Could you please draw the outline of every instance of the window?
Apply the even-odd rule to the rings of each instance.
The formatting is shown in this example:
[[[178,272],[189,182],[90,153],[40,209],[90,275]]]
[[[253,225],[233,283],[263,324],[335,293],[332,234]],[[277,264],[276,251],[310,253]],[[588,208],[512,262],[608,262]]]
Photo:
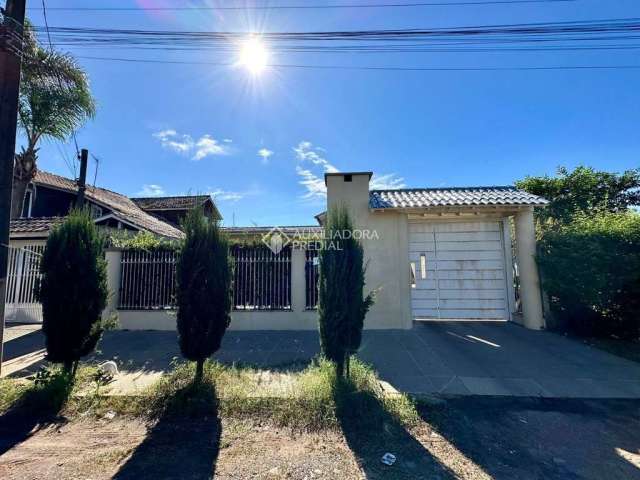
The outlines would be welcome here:
[[[427,275],[426,260],[426,255],[421,253],[420,258],[420,265],[421,277],[422,279],[426,279]]]
[[[24,218],[30,218],[32,215],[32,211],[34,195],[33,186],[29,185],[26,190],[24,199],[22,215],[20,215]]]
[[[102,208],[96,205],[92,204],[91,205],[91,217],[94,219],[98,218],[102,216],[103,216],[103,212]]]
[[[347,182],[352,182],[352,176],[351,174],[347,174],[345,175],[344,176],[344,181]]]

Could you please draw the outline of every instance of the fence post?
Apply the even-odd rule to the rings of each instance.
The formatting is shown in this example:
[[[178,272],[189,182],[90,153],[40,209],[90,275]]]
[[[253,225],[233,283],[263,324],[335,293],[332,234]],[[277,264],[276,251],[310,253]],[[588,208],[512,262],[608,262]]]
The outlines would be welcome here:
[[[306,291],[305,268],[305,264],[306,258],[304,249],[292,248],[291,255],[291,310],[294,312],[301,312],[305,310],[306,306]]]
[[[107,305],[103,313],[103,318],[107,318],[111,315],[116,312],[119,304],[121,265],[122,252],[120,249],[108,248],[105,253],[105,257],[107,264],[107,282],[109,294],[107,301]]]

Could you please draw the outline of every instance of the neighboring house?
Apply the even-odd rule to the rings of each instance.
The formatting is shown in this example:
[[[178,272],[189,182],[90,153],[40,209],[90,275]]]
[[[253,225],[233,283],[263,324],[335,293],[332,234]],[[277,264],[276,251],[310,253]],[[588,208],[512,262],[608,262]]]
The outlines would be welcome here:
[[[192,196],[152,197],[140,197],[131,199],[138,207],[167,223],[179,228],[182,220],[186,215],[188,211],[196,207],[201,208],[205,216],[215,220],[221,220],[222,217],[212,199],[209,195],[196,195]]]
[[[202,206],[205,212],[213,218],[221,219],[220,213],[209,196],[193,196],[163,197],[156,202],[151,199],[132,199],[122,194],[98,187],[87,186],[85,194],[86,202],[97,225],[108,228],[137,232],[146,231],[165,238],[177,239],[183,236],[177,225],[188,209],[197,205]],[[27,190],[22,218],[11,222],[11,238],[46,238],[51,227],[59,223],[74,205],[77,197],[78,186],[75,180],[39,170]]]
[[[41,306],[35,301],[34,288],[39,277],[38,264],[47,237],[52,228],[62,223],[64,218],[75,204],[78,193],[78,185],[74,180],[39,170],[27,189],[22,218],[10,221],[10,232],[9,268],[7,285],[5,317],[7,321],[22,322],[41,322]],[[160,215],[156,215],[156,209],[146,210],[124,195],[100,187],[86,186],[85,203],[90,210],[96,224],[104,228],[135,232],[146,231],[163,238],[174,239],[182,238],[183,234],[173,222],[164,220]],[[188,197],[179,197],[172,203],[172,197],[165,197],[162,201],[169,205],[200,205],[215,218],[221,217],[211,198],[202,196]],[[184,210],[174,209],[171,218],[178,221]]]

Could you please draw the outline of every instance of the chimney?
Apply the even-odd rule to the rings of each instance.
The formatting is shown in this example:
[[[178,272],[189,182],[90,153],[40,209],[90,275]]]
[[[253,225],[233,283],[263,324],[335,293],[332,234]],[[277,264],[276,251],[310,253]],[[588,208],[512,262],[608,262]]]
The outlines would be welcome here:
[[[369,183],[372,176],[372,172],[340,172],[338,173],[325,173],[325,184],[327,188],[327,208],[331,208],[335,206],[342,205],[346,206],[354,217],[355,223],[358,224],[364,221],[369,212]]]
[[[83,208],[84,204],[86,187],[86,178],[88,158],[88,149],[82,149],[80,157],[80,175],[78,181],[78,193],[76,201],[76,207],[80,209]]]

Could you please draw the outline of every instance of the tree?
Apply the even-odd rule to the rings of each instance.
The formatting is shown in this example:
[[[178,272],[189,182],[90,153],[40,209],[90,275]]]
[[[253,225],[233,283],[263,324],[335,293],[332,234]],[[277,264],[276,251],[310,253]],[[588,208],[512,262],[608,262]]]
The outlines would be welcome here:
[[[354,238],[354,229],[348,210],[343,206],[328,210],[325,228],[325,238],[320,252],[319,303],[318,308],[321,349],[325,357],[335,363],[338,375],[343,377],[346,363],[348,376],[349,357],[357,352],[360,345],[364,319],[374,300],[373,292],[364,297],[365,271],[363,248],[359,241]]]
[[[55,363],[63,363],[66,371],[71,374],[75,373],[79,359],[94,350],[104,330],[105,324],[101,315],[106,305],[108,294],[106,265],[103,248],[103,241],[87,210],[73,210],[61,225],[50,233],[41,261],[40,267],[42,278],[37,293],[42,306],[44,334],[48,360]]]
[[[31,28],[27,25],[24,37],[24,49],[18,111],[19,124],[25,135],[28,144],[15,157],[11,215],[12,219],[20,217],[22,211],[26,189],[37,170],[38,151],[37,144],[43,138],[65,140],[87,120],[95,115],[95,101],[90,91],[87,75],[70,55],[42,48],[39,44]]]
[[[551,202],[546,208],[538,210],[537,214],[544,223],[560,224],[569,222],[578,214],[592,214],[596,212],[605,212],[618,213],[626,211],[630,206],[640,205],[640,169],[628,170],[621,174],[597,171],[590,167],[579,166],[570,172],[564,167],[559,167],[556,177],[528,177],[515,183],[518,188],[547,199]]]
[[[217,222],[206,218],[200,208],[189,211],[182,225],[186,235],[179,252],[176,274],[177,284],[176,296],[177,312],[177,324],[180,348],[183,356],[189,360],[197,362],[195,381],[196,385],[202,381],[204,361],[219,349],[226,330],[230,322],[232,275],[232,267],[229,255],[229,245]]]

